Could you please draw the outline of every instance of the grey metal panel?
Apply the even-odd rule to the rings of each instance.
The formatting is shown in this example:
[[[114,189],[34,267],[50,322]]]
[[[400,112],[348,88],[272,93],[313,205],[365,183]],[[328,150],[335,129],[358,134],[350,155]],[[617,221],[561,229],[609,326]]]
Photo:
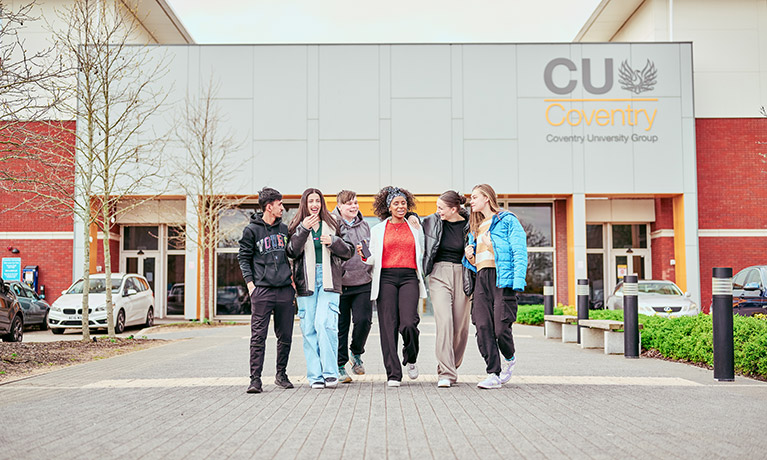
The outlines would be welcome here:
[[[329,46],[321,47],[319,57],[320,139],[327,140],[377,140],[379,135],[378,130],[379,111],[378,107],[379,97],[379,65],[378,46],[374,45],[360,46]]]
[[[381,187],[391,183],[392,181],[392,119],[383,119],[379,121],[380,137],[380,142],[379,149],[380,155],[379,159],[380,163],[379,176],[379,184]],[[373,179],[371,175],[371,187],[372,185]]]
[[[500,193],[518,193],[520,189],[518,162],[518,144],[516,140],[466,140],[464,147],[464,162],[462,166],[465,179],[464,184],[460,192],[469,193],[472,187],[481,183],[487,183]]]
[[[214,101],[222,116],[218,129],[221,130],[221,134],[230,133],[233,141],[237,144],[237,149],[232,152],[230,157],[231,175],[227,177],[227,193],[236,194],[253,193],[251,176],[253,152],[251,141],[253,123],[252,100],[247,100],[218,99]]]
[[[573,135],[572,127],[565,125],[556,130],[543,130],[545,126],[540,118],[544,115],[545,104],[539,99],[521,99],[518,101],[519,113],[528,115],[519,118],[519,132],[524,133],[519,139],[520,193],[573,193],[573,182],[572,171],[573,167],[571,142],[567,141],[555,142],[547,142],[548,134],[559,136],[569,136]]]
[[[248,46],[209,46],[200,48],[200,80],[203,85],[212,80],[220,82],[220,90],[217,97],[233,99],[248,99],[253,97],[253,89],[252,78],[254,70],[253,52]]]
[[[680,44],[630,44],[631,55],[630,66],[641,75],[648,63],[656,68],[655,84],[652,90],[645,93],[636,94],[628,93],[636,97],[646,97],[651,94],[651,97],[679,96],[681,92],[681,82],[680,75],[681,67],[679,51]],[[620,67],[621,63],[616,62],[616,66]]]
[[[376,194],[380,188],[376,171],[379,159],[379,141],[319,141],[319,187],[326,195],[334,194],[343,189],[353,190],[360,194]]]
[[[307,186],[307,141],[258,141],[254,143],[252,183],[255,190],[259,190],[264,186],[269,186],[275,188],[285,194],[300,194]]]
[[[307,171],[307,186],[316,186],[320,180],[320,167],[321,161],[319,149],[319,120],[308,120],[308,127],[307,159],[306,163]],[[343,170],[343,165],[339,165],[339,171]]]
[[[308,80],[307,84],[308,100],[308,119],[319,119],[319,46],[315,45],[306,46],[307,58],[307,70]]]
[[[693,78],[689,77],[693,75],[692,50],[692,43],[679,44],[679,59],[680,70],[679,74],[680,82],[680,95],[682,99],[682,116],[686,118],[691,118],[695,116],[694,111],[694,95]]]
[[[685,193],[693,193],[697,194],[697,156],[695,144],[695,118],[685,118],[681,120],[683,176],[683,189]]]
[[[638,193],[683,193],[683,147],[681,137],[681,110],[678,98],[661,98],[655,105],[658,112],[654,126],[650,132],[639,126],[635,126],[632,135],[642,137],[633,142],[634,148],[634,168],[635,184],[634,191]],[[653,138],[658,138],[658,142],[652,142]],[[662,145],[657,144],[662,140]]]
[[[464,93],[463,89],[464,83],[464,70],[463,50],[465,45],[453,45],[451,48],[451,91],[452,113],[452,118],[464,118],[464,112],[463,107]]]
[[[462,119],[452,119],[452,175],[450,187],[457,190],[468,190],[468,185],[465,184],[464,156],[466,155],[464,143],[464,132],[463,127],[464,123]]]
[[[381,45],[379,48],[379,116],[383,119],[391,119],[391,45]]]
[[[255,140],[304,140],[307,135],[307,48],[303,46],[281,46],[267,47],[252,47],[256,70],[251,74],[254,97],[252,108],[254,122],[253,131]]]
[[[392,98],[434,98],[441,97],[448,98],[451,94],[451,86],[450,77],[451,73],[450,45],[391,45],[391,62]]]
[[[516,48],[502,45],[463,45],[463,87],[464,131],[466,139],[513,139],[517,138]]]
[[[544,85],[543,72],[548,62],[553,59],[563,57],[570,58],[572,45],[560,44],[548,44],[544,45],[532,45],[526,46],[516,45],[517,51],[517,76],[518,88],[517,92],[520,98],[525,97],[544,98],[554,96]],[[554,73],[554,81],[558,84],[563,85],[571,79],[571,73],[562,67],[558,67]]]
[[[405,187],[416,193],[436,193],[449,185],[451,174],[451,164],[443,160],[451,151],[451,122],[450,101],[441,99],[394,99],[392,104],[392,182],[399,186]]]

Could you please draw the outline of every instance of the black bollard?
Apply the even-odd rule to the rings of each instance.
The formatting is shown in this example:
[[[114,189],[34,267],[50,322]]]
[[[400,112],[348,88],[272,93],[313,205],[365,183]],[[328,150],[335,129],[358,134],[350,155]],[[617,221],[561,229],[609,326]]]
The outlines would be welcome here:
[[[579,322],[583,319],[586,320],[589,318],[589,279],[578,279],[576,288],[577,302],[577,315]],[[577,343],[581,344],[581,330],[582,326],[579,325],[577,331]]]
[[[544,311],[544,315],[554,315],[554,290],[552,281],[544,281],[543,292]],[[545,322],[544,323],[544,336],[546,335]]]
[[[554,315],[554,289],[552,281],[544,281],[543,291],[544,313],[546,315]]]
[[[714,366],[714,378],[718,381],[734,381],[734,350],[733,325],[732,268],[713,268],[712,289],[713,298],[712,307]]]
[[[639,343],[638,308],[638,279],[637,275],[629,275],[624,276],[623,293],[624,337],[624,357],[636,359],[639,358]]]

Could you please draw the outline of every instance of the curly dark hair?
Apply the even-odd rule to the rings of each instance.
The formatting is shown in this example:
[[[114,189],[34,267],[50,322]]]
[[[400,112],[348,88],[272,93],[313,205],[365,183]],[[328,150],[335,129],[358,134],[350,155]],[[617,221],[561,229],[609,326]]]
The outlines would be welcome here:
[[[410,211],[414,209],[416,205],[415,198],[413,194],[407,190],[402,188],[398,188],[391,186],[387,186],[382,189],[375,195],[373,203],[373,210],[375,214],[379,219],[383,220],[392,216],[387,203],[387,199],[390,192],[398,191],[405,195],[408,211]]]

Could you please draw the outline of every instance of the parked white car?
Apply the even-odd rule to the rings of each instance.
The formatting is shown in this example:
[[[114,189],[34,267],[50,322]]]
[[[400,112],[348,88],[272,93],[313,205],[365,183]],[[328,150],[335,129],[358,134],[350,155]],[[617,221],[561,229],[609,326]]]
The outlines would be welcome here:
[[[148,327],[154,325],[153,293],[146,279],[142,276],[134,274],[113,273],[111,279],[114,324],[116,333],[122,333],[126,326],[143,324]],[[57,299],[51,307],[48,318],[48,326],[54,334],[62,334],[65,329],[82,329],[82,306],[83,280],[79,279],[70,288],[62,292],[62,296]],[[92,329],[107,329],[106,294],[106,280],[104,274],[92,274],[89,281],[89,324]]]
[[[700,314],[700,309],[691,298],[690,292],[683,293],[672,281],[658,280],[639,280],[638,285],[638,313],[649,316],[663,316],[667,317],[694,316]],[[619,282],[612,295],[608,297],[606,304],[609,310],[623,310],[623,282]]]

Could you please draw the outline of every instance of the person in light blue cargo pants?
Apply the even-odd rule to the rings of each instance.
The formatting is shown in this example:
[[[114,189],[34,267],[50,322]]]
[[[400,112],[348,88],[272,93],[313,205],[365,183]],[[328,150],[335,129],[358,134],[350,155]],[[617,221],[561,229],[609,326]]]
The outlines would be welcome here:
[[[323,271],[322,264],[316,264],[315,287],[312,296],[297,296],[298,314],[303,335],[303,348],[306,360],[308,381],[312,383],[327,382],[334,382],[338,377],[337,357],[338,345],[338,321],[340,294],[332,292],[328,292],[323,289]]]

